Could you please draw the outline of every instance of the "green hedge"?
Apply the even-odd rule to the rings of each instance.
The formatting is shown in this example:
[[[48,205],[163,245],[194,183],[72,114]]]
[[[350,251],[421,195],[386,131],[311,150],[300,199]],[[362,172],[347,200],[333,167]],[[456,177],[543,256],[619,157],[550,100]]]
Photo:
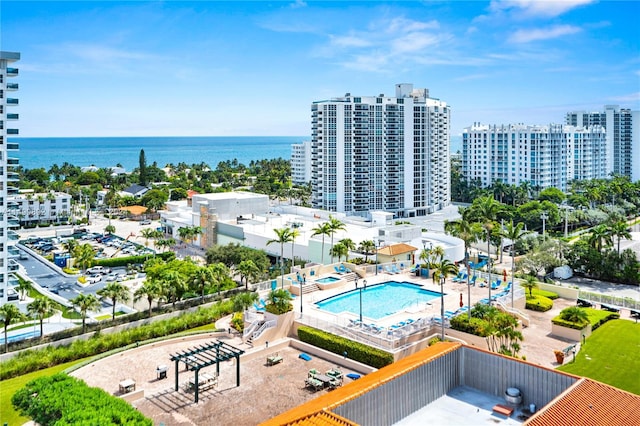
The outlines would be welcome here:
[[[458,315],[451,318],[450,321],[451,328],[460,331],[482,337],[486,337],[490,334],[489,331],[490,326],[489,322],[483,319],[475,317],[472,317],[470,322],[467,313],[462,315]]]
[[[102,389],[87,386],[85,382],[65,374],[60,373],[52,376],[42,377],[29,382],[14,394],[12,402],[22,415],[28,416],[40,425],[126,425],[153,425],[152,421],[144,416],[129,404],[120,398],[110,395]]]
[[[103,266],[108,267],[115,267],[126,266],[130,264],[142,264],[153,256],[151,255],[140,255],[136,256],[132,256],[114,258],[100,259],[95,262],[95,265]],[[166,252],[158,253],[154,257],[160,258],[165,261],[169,261],[175,258],[175,253],[170,251]]]
[[[526,301],[525,308],[528,309],[541,312],[545,312],[553,308],[553,301],[547,297],[539,295],[535,295],[533,296],[527,296]]]
[[[304,342],[336,354],[342,355],[346,352],[348,358],[358,361],[376,368],[381,368],[394,362],[393,355],[380,349],[375,348],[329,333],[310,327],[302,326],[298,328],[298,338]]]
[[[542,296],[547,298],[553,300],[557,299],[559,296],[557,293],[540,289],[534,288],[531,293],[535,296]]]
[[[0,364],[0,381],[24,374],[70,361],[99,354],[150,339],[167,336],[194,328],[202,325],[209,324],[232,312],[232,301],[225,301],[208,308],[200,308],[194,312],[186,312],[177,317],[151,323],[119,332],[104,334],[96,332],[93,337],[87,340],[77,340],[69,345],[55,346],[49,346],[42,349],[23,351],[7,361]]]
[[[592,327],[592,331],[596,330],[600,326],[608,321],[615,319],[620,319],[620,313],[611,312],[604,310],[599,310],[591,308],[582,308],[587,314],[588,320]],[[576,329],[581,329],[586,325],[584,324],[567,321],[563,319],[558,315],[552,319],[552,323],[569,328]]]

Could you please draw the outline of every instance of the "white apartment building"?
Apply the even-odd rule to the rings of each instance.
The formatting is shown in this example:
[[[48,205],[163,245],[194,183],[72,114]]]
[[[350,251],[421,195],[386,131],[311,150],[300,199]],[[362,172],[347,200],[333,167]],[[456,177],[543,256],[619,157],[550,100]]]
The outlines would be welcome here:
[[[587,128],[554,124],[547,126],[536,126],[520,124],[498,125],[485,125],[475,123],[463,131],[463,148],[462,169],[463,175],[468,182],[479,181],[482,187],[488,186],[499,180],[509,185],[518,185],[526,180],[534,187],[545,188],[554,187],[566,192],[569,181],[576,180],[607,177],[606,135],[603,126],[595,125]]]
[[[299,144],[292,144],[291,167],[291,178],[293,184],[302,185],[309,183],[311,180],[311,141],[305,141]]]
[[[19,101],[15,96],[14,92],[18,90],[18,83],[12,82],[13,78],[18,76],[19,70],[12,65],[20,59],[20,53],[0,51],[0,306],[18,295],[11,289],[17,284],[17,280],[12,273],[18,270],[18,264],[15,259],[20,255],[15,246],[19,236],[14,230],[19,227],[18,221],[8,213],[12,205],[11,199],[17,192],[17,188],[12,185],[18,181],[18,175],[11,170],[18,165],[18,159],[9,155],[18,150],[18,143],[8,141],[8,137],[18,135],[19,132],[15,124],[19,117],[14,108],[19,105]]]
[[[367,217],[370,211],[377,210],[391,212],[397,217],[423,216],[443,208],[450,204],[450,170],[449,157],[450,109],[446,102],[429,97],[428,89],[413,89],[413,84],[397,84],[395,96],[353,96],[349,93],[342,97],[314,102],[311,107],[312,117],[311,164],[312,206],[323,210]]]
[[[607,147],[607,167],[608,173],[613,173],[630,177],[632,181],[640,181],[640,111],[632,111],[628,109],[622,109],[617,105],[605,105],[603,112],[591,112],[581,111],[567,112],[565,120],[566,124],[585,127],[595,125],[601,125],[606,129]]]
[[[71,195],[61,192],[35,193],[30,190],[25,190],[14,196],[12,200],[13,204],[9,210],[11,214],[19,220],[21,224],[25,224],[39,222],[49,222],[66,221],[71,215],[71,199]]]

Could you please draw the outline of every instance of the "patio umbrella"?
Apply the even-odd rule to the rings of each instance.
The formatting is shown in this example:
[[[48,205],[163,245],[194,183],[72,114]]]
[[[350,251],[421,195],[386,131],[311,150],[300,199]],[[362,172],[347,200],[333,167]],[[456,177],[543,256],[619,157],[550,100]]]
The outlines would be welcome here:
[[[506,269],[503,269],[503,282],[505,282],[506,284],[507,278],[507,273]]]

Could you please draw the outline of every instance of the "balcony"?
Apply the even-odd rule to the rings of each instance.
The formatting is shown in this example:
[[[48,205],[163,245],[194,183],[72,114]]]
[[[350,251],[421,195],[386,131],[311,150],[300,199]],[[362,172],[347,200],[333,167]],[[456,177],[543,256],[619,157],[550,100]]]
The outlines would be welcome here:
[[[18,120],[19,118],[19,114],[13,113],[6,115],[7,120]]]
[[[6,144],[7,148],[7,150],[15,150],[13,151],[19,150],[19,144],[17,143],[11,143],[11,142]]]
[[[17,233],[11,230],[10,229],[7,233],[7,236],[10,241],[15,241],[19,240],[20,237],[19,236]]]
[[[7,226],[10,228],[18,228],[20,227],[20,223],[19,220],[15,219],[9,219],[7,222]]]
[[[17,90],[19,89],[19,85],[16,83],[7,83],[6,88],[8,90]]]
[[[11,259],[8,263],[8,271],[13,272],[15,272],[19,270],[19,265],[15,260]]]
[[[17,135],[19,134],[19,130],[17,129],[7,129],[7,134],[10,135]]]
[[[7,98],[7,105],[14,105],[14,106],[19,104],[19,100],[14,98]]]
[[[19,72],[20,71],[16,68],[7,68],[6,70],[7,76],[18,76]]]
[[[7,249],[9,256],[13,258],[15,257],[19,257],[20,253],[20,251],[14,246],[8,246]]]
[[[7,165],[11,165],[15,166],[19,165],[19,159],[14,157],[8,157],[7,160]]]

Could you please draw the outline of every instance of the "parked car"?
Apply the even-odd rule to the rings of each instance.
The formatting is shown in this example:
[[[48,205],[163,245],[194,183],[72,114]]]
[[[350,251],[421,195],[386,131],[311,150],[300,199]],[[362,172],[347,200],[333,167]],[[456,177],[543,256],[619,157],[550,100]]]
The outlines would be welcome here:
[[[106,274],[104,275],[111,273],[111,269],[107,267],[101,266],[96,266],[89,268],[87,271],[88,274]]]
[[[87,275],[86,278],[87,282],[92,283],[96,283],[102,280],[102,275],[98,274]]]
[[[151,220],[147,219],[140,221],[140,225],[149,225],[153,222]]]

